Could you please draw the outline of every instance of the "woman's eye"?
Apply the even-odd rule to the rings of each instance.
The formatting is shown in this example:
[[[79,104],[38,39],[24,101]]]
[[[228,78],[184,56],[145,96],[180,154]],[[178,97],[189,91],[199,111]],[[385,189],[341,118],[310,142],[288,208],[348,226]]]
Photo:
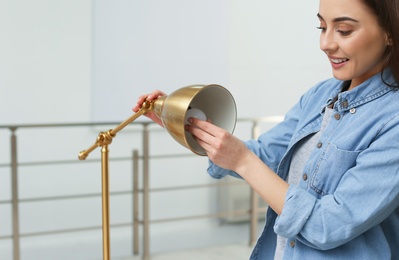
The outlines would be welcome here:
[[[343,36],[348,36],[353,32],[350,30],[337,30],[337,32]]]
[[[319,26],[319,27],[316,28],[320,30],[323,32],[326,31],[326,27]]]

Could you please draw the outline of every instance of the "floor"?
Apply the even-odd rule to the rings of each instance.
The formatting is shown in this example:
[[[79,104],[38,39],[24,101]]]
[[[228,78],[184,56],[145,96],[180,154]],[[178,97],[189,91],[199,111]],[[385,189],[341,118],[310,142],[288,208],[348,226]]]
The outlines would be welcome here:
[[[195,260],[244,260],[249,259],[252,249],[252,247],[241,245],[225,245],[221,246],[201,249],[196,249],[185,251],[179,252],[167,253],[156,255],[151,255],[151,260],[188,260],[186,259]],[[137,256],[135,257],[121,258],[115,260],[142,260],[143,257]]]

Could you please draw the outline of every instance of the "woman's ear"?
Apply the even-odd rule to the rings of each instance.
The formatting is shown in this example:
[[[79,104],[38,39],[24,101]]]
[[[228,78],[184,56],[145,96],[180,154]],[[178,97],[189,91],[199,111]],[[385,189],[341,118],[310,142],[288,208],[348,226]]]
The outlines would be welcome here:
[[[390,35],[386,34],[386,38],[387,46],[392,46],[393,45],[392,38]]]

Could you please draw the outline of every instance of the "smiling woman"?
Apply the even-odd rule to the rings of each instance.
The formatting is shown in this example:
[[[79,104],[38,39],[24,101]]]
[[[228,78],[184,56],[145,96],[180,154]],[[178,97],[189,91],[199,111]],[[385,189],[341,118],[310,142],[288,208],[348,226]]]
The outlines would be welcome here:
[[[321,29],[320,44],[321,49],[325,52],[331,63],[334,77],[343,81],[352,80],[349,89],[354,88],[372,76],[382,71],[385,59],[384,54],[387,49],[391,45],[387,31],[380,26],[377,16],[374,11],[367,7],[359,8],[357,1],[350,1],[340,5],[339,2],[334,2],[322,0],[320,6],[320,10],[318,14]]]
[[[399,0],[320,0],[318,15],[320,23],[320,47],[325,53],[331,65],[334,78],[322,81],[306,92],[287,114],[282,122],[256,139],[244,142],[209,122],[192,117],[186,127],[204,149],[210,159],[208,173],[218,179],[230,175],[241,178],[248,182],[269,206],[265,228],[253,251],[250,259],[399,259],[399,154],[398,135],[399,129],[398,88],[399,72],[398,62]],[[164,94],[158,90],[144,97],[151,99]],[[134,109],[140,106],[143,100],[139,100]]]

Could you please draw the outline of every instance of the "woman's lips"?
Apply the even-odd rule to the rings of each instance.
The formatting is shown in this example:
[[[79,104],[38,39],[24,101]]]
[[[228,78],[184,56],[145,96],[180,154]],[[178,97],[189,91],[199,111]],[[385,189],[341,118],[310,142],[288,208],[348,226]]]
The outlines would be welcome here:
[[[344,66],[349,60],[350,59],[344,58],[330,58],[331,66],[332,64],[333,68],[340,68]]]

